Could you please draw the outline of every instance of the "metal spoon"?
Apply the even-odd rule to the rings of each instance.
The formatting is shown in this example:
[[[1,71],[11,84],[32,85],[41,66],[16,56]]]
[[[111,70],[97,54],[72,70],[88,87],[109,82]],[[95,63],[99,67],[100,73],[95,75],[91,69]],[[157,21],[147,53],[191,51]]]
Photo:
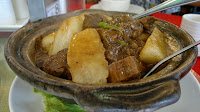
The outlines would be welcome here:
[[[131,17],[134,18],[139,18],[149,15],[153,14],[153,13],[165,10],[171,8],[184,5],[186,4],[193,3],[199,1],[200,1],[200,0],[168,0],[154,7],[149,9],[142,13],[138,14],[134,16]]]
[[[184,48],[169,56],[162,60],[153,67],[143,78],[144,78],[148,76],[161,65],[165,62],[178,55],[182,53],[195,46],[199,44],[200,44],[200,40]]]

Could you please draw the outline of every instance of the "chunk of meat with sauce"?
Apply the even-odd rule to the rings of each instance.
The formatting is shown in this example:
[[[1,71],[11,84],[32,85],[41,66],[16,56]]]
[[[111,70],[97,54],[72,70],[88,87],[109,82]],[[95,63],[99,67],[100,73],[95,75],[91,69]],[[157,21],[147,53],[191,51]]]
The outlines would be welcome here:
[[[41,46],[40,45],[36,45],[37,51],[35,55],[35,60],[37,61],[35,61],[37,66],[47,73],[51,74],[55,76],[65,78],[71,80],[71,74],[69,70],[69,67],[67,63],[67,49],[62,50],[57,53],[57,54],[49,56],[47,53],[40,48],[37,48]]]
[[[105,16],[100,14],[86,14],[85,17],[85,19],[83,23],[83,30],[87,28],[98,28],[99,26],[97,25],[101,22],[109,20],[107,19],[109,18]]]
[[[109,63],[110,64],[117,61],[121,60],[129,56],[135,56],[138,60],[139,58],[139,54],[142,48],[143,47],[139,47],[136,43],[136,46],[134,42],[130,43],[131,44],[127,43],[128,44],[130,44],[127,46],[122,44],[122,45],[118,43],[112,44],[110,44],[110,45],[106,47],[105,55],[107,60]],[[134,45],[130,45],[133,44],[134,43]]]
[[[143,25],[139,20],[131,18],[130,16],[126,15],[117,15],[112,17],[114,18],[110,21],[108,21],[109,24],[114,25],[120,28],[123,32],[123,36],[131,38],[136,38],[142,34],[143,30]]]
[[[53,55],[48,58],[45,60],[44,61],[42,68],[45,71],[50,74],[52,74],[58,77],[62,77],[64,78],[71,79],[71,74],[69,70],[69,67],[67,63],[67,49],[65,49],[60,51],[55,55]]]
[[[122,60],[115,62],[113,62],[113,63],[109,65],[109,73],[108,82],[119,82],[126,81],[132,79],[139,79],[141,76],[142,71],[144,71],[144,67],[143,67],[142,63],[140,63],[134,56],[130,56]]]
[[[113,29],[109,29],[97,28],[97,30],[100,36],[104,46],[106,50],[105,53],[106,58],[110,64],[116,61],[121,60],[129,56],[135,56],[138,60],[139,54],[145,43],[145,41],[138,38],[142,33],[143,31],[143,26],[139,21],[135,20],[128,16],[114,16],[115,19],[111,21],[108,21],[108,23],[116,26],[120,28],[123,32],[123,33]],[[122,44],[125,43],[126,45]]]
[[[143,24],[145,32],[151,33],[153,29],[153,25],[156,20],[156,18],[149,16],[147,16],[138,20]]]

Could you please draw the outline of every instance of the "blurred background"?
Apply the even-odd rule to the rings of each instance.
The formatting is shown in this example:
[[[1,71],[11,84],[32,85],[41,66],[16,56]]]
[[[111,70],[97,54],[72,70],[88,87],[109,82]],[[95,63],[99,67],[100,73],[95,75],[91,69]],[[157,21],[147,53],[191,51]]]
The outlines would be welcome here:
[[[60,14],[62,14],[76,10],[88,8],[92,8],[101,9],[100,5],[96,6],[102,1],[100,0],[1,0],[0,3],[0,15],[5,15],[0,17],[0,31],[15,31],[29,22],[32,22],[38,20],[42,18],[48,17]],[[190,13],[200,14],[200,2],[186,5],[179,7],[177,7],[163,11],[161,12],[163,13],[181,16],[185,14]],[[129,12],[131,12],[135,13],[133,8],[133,5],[144,9],[143,11],[153,7],[161,3],[167,1],[165,0],[130,0],[131,5],[132,7],[131,7]],[[141,13],[139,12],[135,10],[136,12]]]
[[[200,2],[196,3],[194,3],[190,4],[175,8],[170,11],[166,12],[168,11],[163,11],[163,13],[169,13],[174,15],[178,15],[181,16],[185,14],[190,13],[200,14]],[[131,4],[135,4],[143,7],[146,9],[148,9],[154,7],[155,5],[159,5],[158,4],[163,2],[167,0],[131,0]],[[86,4],[96,4],[100,1],[102,0],[86,0]]]
[[[4,55],[4,46],[8,39],[11,34],[16,31],[20,28],[27,24],[38,20],[44,18],[61,14],[67,13],[75,10],[92,8],[101,9],[99,5],[100,0],[0,0],[0,56],[0,112],[9,112],[8,99],[10,87],[15,75],[12,71],[8,66],[5,60]],[[190,13],[195,14],[200,14],[200,4],[199,2],[197,3],[189,4],[179,7],[174,7],[176,8],[166,10],[159,13],[153,14],[152,16],[165,20],[174,24],[178,26],[180,26],[182,19],[182,15]],[[127,11],[131,12],[136,11],[137,13],[141,13],[137,10],[141,9],[141,12],[148,9],[153,7],[167,0],[131,0],[130,2],[132,7]],[[198,58],[195,65],[192,69],[199,74],[200,74],[200,57],[198,57]],[[200,75],[195,75],[199,81],[200,81]],[[137,6],[137,8],[134,7]]]

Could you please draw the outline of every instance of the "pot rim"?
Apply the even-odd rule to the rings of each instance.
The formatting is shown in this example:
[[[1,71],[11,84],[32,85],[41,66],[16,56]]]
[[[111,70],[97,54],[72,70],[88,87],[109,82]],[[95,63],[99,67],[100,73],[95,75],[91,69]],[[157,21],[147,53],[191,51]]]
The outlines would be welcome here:
[[[5,52],[4,52],[7,62],[12,69],[17,69],[17,72],[26,72],[28,78],[34,78],[37,80],[46,84],[48,84],[53,85],[51,84],[66,86],[70,86],[78,88],[80,87],[89,88],[107,88],[123,86],[134,86],[145,85],[151,83],[157,82],[158,81],[162,81],[165,79],[180,79],[181,74],[187,71],[193,66],[197,58],[197,47],[192,48],[191,50],[195,50],[193,52],[195,53],[191,54],[190,53],[189,59],[184,62],[183,66],[179,66],[176,70],[174,70],[167,75],[157,78],[155,78],[151,79],[150,77],[142,78],[144,79],[138,79],[143,81],[140,82],[136,81],[126,83],[109,83],[102,85],[91,85],[74,83],[74,82],[64,79],[58,78],[54,76],[45,77],[46,73],[42,73],[44,72],[42,70],[38,71],[44,75],[39,75],[33,71],[30,70],[25,67],[26,65],[21,62],[18,62],[21,60],[15,59],[20,57],[14,57],[12,50],[11,50],[13,46],[11,45],[15,42],[15,38],[17,34],[18,35],[22,32],[27,30],[25,29],[29,29],[29,27],[33,27],[33,26],[41,23],[48,19],[54,18],[58,17],[56,16],[52,17],[50,17],[43,19],[37,21],[29,24],[25,26],[18,30],[10,36],[5,46]],[[187,32],[175,25],[171,23],[167,22],[163,20],[157,19],[159,20],[167,23],[174,27],[180,29],[193,43],[194,41],[194,40]],[[74,13],[88,11],[88,9],[87,10],[80,10],[72,12],[70,13]],[[98,10],[90,9],[89,10],[92,11],[96,11]],[[188,68],[186,67],[190,66],[190,68],[186,69],[183,68]],[[51,82],[49,82],[45,80],[49,80]],[[59,15],[59,16],[63,16],[64,15]],[[24,78],[22,77],[21,77],[22,79]]]

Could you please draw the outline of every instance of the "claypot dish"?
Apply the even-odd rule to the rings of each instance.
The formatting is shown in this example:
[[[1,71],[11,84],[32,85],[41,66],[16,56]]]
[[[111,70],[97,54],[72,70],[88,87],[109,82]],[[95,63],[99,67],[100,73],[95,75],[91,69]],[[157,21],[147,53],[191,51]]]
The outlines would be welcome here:
[[[125,111],[129,112],[136,111],[154,111],[158,109],[176,102],[179,98],[181,94],[179,80],[190,71],[196,60],[197,56],[197,48],[195,47],[183,53],[180,61],[173,61],[168,64],[160,73],[154,74],[148,77],[137,80],[120,83],[109,83],[101,85],[88,85],[75,83],[69,80],[64,79],[56,77],[46,73],[40,69],[35,65],[34,58],[35,51],[34,47],[36,39],[40,37],[48,34],[58,29],[63,20],[67,18],[85,13],[95,13],[112,14],[117,14],[120,12],[107,12],[99,10],[81,10],[73,12],[62,15],[42,19],[27,25],[17,31],[11,35],[5,47],[5,57],[8,64],[15,73],[22,79],[26,81],[34,87],[41,90],[55,95],[61,97],[66,98],[70,98],[74,100],[87,111],[93,111],[97,112],[104,111]],[[179,41],[183,47],[187,46],[194,43],[194,39],[186,32],[180,28],[172,24],[162,20],[158,20],[163,23],[162,25],[158,25],[160,29],[167,32]]]

